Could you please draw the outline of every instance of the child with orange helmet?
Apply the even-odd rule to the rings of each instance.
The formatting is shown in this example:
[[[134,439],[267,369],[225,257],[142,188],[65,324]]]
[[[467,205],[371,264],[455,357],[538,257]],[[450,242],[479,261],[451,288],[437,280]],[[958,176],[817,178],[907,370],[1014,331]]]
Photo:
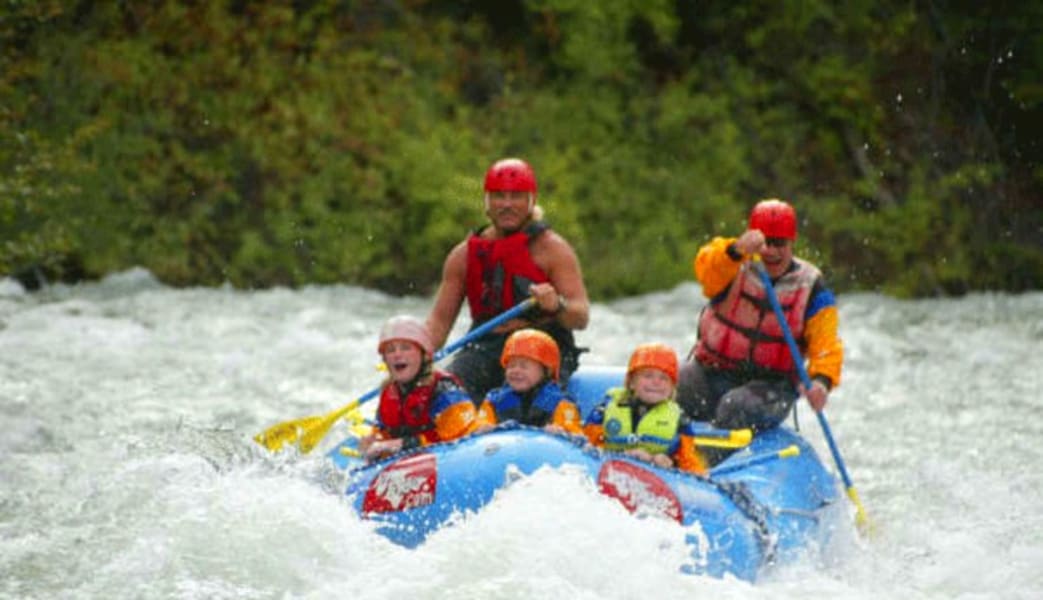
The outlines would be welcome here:
[[[434,348],[429,331],[423,322],[411,316],[398,316],[390,318],[381,329],[378,345],[378,350],[390,375],[382,388],[376,415],[376,424],[374,433],[359,440],[359,450],[367,460],[371,461],[405,450],[441,441],[451,440],[473,432],[477,425],[474,403],[454,376],[433,367]]]
[[[560,362],[559,348],[553,338],[545,332],[534,329],[521,329],[511,334],[505,344],[500,361],[505,371],[505,383],[487,394],[479,410],[479,419],[482,431],[509,419],[523,424],[538,426],[552,432],[582,434],[578,407],[559,386]]]
[[[673,349],[659,342],[639,345],[633,352],[629,360],[624,386],[608,390],[602,403],[592,410],[584,423],[584,433],[593,445],[609,450],[624,452],[629,456],[667,468],[672,467],[699,474],[706,474],[707,468],[706,461],[696,447],[693,428],[674,398],[678,375],[678,359]]]

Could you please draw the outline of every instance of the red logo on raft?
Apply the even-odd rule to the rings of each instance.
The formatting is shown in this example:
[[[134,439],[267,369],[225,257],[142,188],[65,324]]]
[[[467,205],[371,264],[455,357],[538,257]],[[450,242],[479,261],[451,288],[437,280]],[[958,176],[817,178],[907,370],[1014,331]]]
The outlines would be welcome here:
[[[379,513],[400,511],[431,504],[434,500],[437,481],[436,457],[431,454],[420,454],[399,460],[388,466],[372,480],[363,499],[362,507],[363,513]]]
[[[683,510],[677,497],[663,480],[651,472],[626,461],[611,460],[604,463],[598,474],[597,482],[601,493],[617,499],[632,513],[641,510],[661,515],[683,524]]]

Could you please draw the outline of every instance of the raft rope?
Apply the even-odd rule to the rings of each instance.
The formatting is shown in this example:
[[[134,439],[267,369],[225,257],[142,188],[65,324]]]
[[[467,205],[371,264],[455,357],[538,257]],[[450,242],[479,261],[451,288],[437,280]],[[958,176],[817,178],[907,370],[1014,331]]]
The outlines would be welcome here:
[[[763,564],[769,564],[775,559],[776,539],[772,534],[768,526],[768,509],[754,498],[748,487],[743,483],[718,481],[711,479],[706,479],[732,501],[739,510],[754,524],[757,540],[764,557]]]

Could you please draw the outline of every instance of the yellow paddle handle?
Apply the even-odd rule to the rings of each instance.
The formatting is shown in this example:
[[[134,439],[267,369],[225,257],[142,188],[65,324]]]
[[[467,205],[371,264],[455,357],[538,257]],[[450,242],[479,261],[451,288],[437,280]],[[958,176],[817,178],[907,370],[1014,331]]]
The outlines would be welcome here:
[[[707,436],[694,436],[696,446],[722,448],[742,448],[748,446],[752,440],[753,434],[750,428],[731,430],[727,437]]]

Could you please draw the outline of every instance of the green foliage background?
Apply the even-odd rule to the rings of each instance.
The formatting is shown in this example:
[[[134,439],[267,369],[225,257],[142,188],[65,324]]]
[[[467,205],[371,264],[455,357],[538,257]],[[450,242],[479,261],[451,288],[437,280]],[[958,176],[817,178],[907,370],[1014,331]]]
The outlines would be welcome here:
[[[576,245],[593,297],[603,299],[670,287],[691,277],[691,258],[710,236],[738,234],[750,204],[766,196],[794,201],[803,219],[798,251],[824,266],[837,290],[870,289],[905,296],[1039,288],[1043,277],[1043,202],[1040,198],[1043,83],[1043,4],[1019,3],[782,0],[744,2],[529,0],[371,0],[74,2],[6,0],[0,8],[0,273],[32,282],[92,278],[140,264],[171,285],[267,286],[343,282],[401,293],[431,293],[446,251],[481,221],[481,177],[492,160],[509,155],[523,156],[536,167],[548,220]]]

